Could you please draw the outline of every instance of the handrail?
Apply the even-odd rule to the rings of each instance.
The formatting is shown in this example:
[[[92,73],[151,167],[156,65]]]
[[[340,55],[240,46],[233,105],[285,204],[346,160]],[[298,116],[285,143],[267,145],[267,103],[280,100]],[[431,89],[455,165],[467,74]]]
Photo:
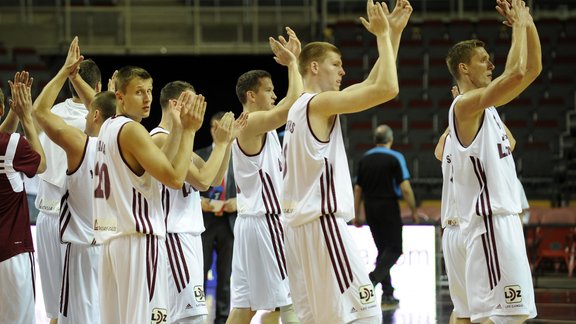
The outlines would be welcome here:
[[[109,1],[114,5],[88,5],[104,1],[84,0],[87,5],[75,5],[79,0],[53,0],[56,5],[38,5],[28,1],[9,1],[0,5],[0,37],[6,47],[26,46],[32,44],[43,54],[56,54],[64,51],[69,40],[77,34],[82,40],[83,50],[93,54],[161,54],[165,53],[182,54],[255,54],[268,53],[267,36],[282,33],[285,25],[295,27],[303,42],[321,39],[328,25],[341,20],[356,20],[366,8],[359,0],[252,0],[232,1],[236,5],[229,6],[227,1],[214,0],[214,5],[203,5],[201,0],[125,0]],[[432,19],[446,19],[495,17],[494,10],[485,10],[487,0],[479,1],[477,7],[462,0],[424,0],[418,2],[412,16],[413,21]],[[553,11],[535,11],[535,17],[559,17],[564,18],[576,16],[576,6],[564,5]],[[394,1],[388,0],[390,6]]]

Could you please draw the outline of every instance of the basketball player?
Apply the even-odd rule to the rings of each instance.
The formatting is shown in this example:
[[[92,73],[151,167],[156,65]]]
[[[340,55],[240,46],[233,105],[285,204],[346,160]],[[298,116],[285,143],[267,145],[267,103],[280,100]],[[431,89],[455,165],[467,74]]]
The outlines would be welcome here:
[[[93,182],[95,205],[94,226],[96,241],[102,243],[100,277],[99,277],[101,323],[169,323],[167,266],[165,239],[166,229],[158,181],[174,189],[182,189],[191,156],[194,135],[201,125],[206,105],[203,96],[183,92],[174,108],[179,111],[173,113],[173,128],[164,151],[157,147],[146,130],[140,123],[141,119],[148,117],[152,101],[152,78],[145,69],[126,65],[118,71],[116,84],[117,116],[109,119],[102,125],[98,139]]]
[[[232,265],[231,310],[227,323],[248,324],[258,309],[268,311],[262,318],[263,323],[278,323],[278,312],[273,312],[279,307],[282,323],[298,323],[290,296],[283,239],[283,227],[279,218],[281,213],[279,201],[282,178],[282,150],[276,129],[285,124],[289,109],[302,92],[302,79],[298,71],[298,63],[297,58],[301,50],[300,42],[292,29],[287,28],[289,41],[280,36],[279,41],[269,38],[271,48],[278,63],[288,67],[289,86],[286,97],[275,107],[276,96],[270,73],[262,70],[252,70],[243,74],[237,79],[236,94],[243,107],[243,112],[251,114],[245,129],[233,143],[232,149],[233,165],[237,191],[238,216],[234,229],[234,243]]]
[[[233,113],[229,112],[222,119],[215,132],[215,145],[210,158],[206,162],[193,153],[187,176],[182,188],[178,190],[169,188],[164,185],[161,186],[163,204],[167,225],[166,247],[168,252],[169,269],[168,273],[170,306],[169,313],[172,323],[192,323],[203,324],[208,313],[205,297],[204,284],[203,251],[201,234],[205,230],[204,225],[199,190],[207,190],[211,185],[215,185],[221,182],[230,157],[230,144],[232,137]],[[160,149],[165,145],[172,128],[172,119],[170,115],[174,110],[179,96],[184,92],[196,93],[191,84],[181,81],[169,82],[161,91],[160,100],[162,111],[162,118],[159,125],[150,132],[153,140]],[[241,120],[248,116],[243,115]]]
[[[78,87],[79,79],[77,68],[83,58],[80,54],[77,37],[71,43],[65,63],[54,78],[46,85],[34,103],[34,117],[47,136],[67,153],[67,173],[64,195],[61,202],[60,229],[60,239],[66,246],[62,284],[60,296],[60,310],[57,323],[100,323],[98,288],[98,264],[100,256],[100,246],[95,245],[94,234],[92,226],[93,206],[92,177],[97,138],[100,127],[104,121],[115,114],[115,95],[111,92],[101,92],[95,95],[94,90],[85,82],[81,83],[95,98],[91,103],[84,101],[88,110],[84,132],[65,123],[63,119],[50,110],[67,78],[71,77],[73,86]],[[81,91],[76,91],[82,99]]]
[[[512,26],[512,40],[503,74],[492,81],[493,65],[483,43],[477,40],[470,40],[457,43],[449,50],[446,60],[449,71],[455,79],[461,94],[455,98],[449,110],[450,146],[447,151],[451,153],[453,191],[459,195],[453,195],[458,219],[458,225],[465,244],[465,252],[446,260],[447,264],[465,266],[465,291],[471,322],[504,323],[521,323],[536,316],[531,274],[526,252],[522,226],[517,215],[521,210],[514,160],[511,153],[511,145],[504,126],[495,108],[507,103],[516,97],[534,81],[541,71],[541,48],[537,31],[528,9],[522,0],[503,1],[497,0],[497,10],[505,19],[505,24]],[[463,317],[469,314],[455,314]]]
[[[47,171],[40,176],[36,201],[36,206],[39,212],[36,224],[37,228],[37,239],[38,261],[41,279],[42,289],[47,317],[51,319],[51,323],[56,323],[59,312],[59,298],[62,279],[62,267],[64,260],[65,246],[61,244],[59,235],[60,231],[59,223],[60,207],[60,201],[65,192],[66,172],[66,153],[43,133],[40,133],[40,139],[46,154],[47,162]],[[66,123],[83,131],[86,123],[87,108],[83,104],[70,83],[69,88],[73,96],[52,108],[52,112],[64,119]],[[97,93],[101,88],[101,74],[97,65],[91,60],[85,60],[80,63],[80,75]]]
[[[0,199],[0,264],[0,314],[3,323],[15,323],[32,324],[36,323],[34,303],[35,294],[34,275],[34,249],[30,227],[28,202],[24,185],[23,176],[31,177],[44,171],[46,167],[46,160],[31,115],[32,108],[31,89],[32,80],[28,78],[28,73],[23,71],[15,74],[14,82],[9,81],[12,97],[10,106],[22,124],[26,138],[17,133],[0,132]],[[4,95],[0,90],[0,118],[4,113]],[[4,128],[4,123],[0,128]]]
[[[352,186],[339,118],[339,114],[363,111],[392,99],[398,94],[398,84],[395,61],[401,34],[413,10],[408,1],[400,0],[392,13],[388,14],[386,5],[368,0],[367,5],[367,19],[361,18],[362,23],[368,31],[376,36],[379,57],[366,80],[339,92],[341,80],[344,75],[340,51],[331,44],[323,42],[313,42],[304,47],[299,57],[299,70],[303,76],[305,93],[298,99],[289,111],[283,147],[285,157],[282,208],[286,223],[285,234],[286,258],[292,298],[300,321],[304,323],[381,323],[382,313],[374,293],[374,289],[345,223],[354,218],[354,202]]]

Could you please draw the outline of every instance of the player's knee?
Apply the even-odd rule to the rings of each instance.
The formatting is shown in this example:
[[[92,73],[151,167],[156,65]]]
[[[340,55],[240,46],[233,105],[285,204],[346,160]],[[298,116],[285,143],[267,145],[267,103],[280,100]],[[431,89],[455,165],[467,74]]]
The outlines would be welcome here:
[[[194,316],[183,318],[172,322],[175,324],[204,324],[206,320],[207,316],[205,315],[200,315],[196,316]]]
[[[470,318],[466,318],[458,317],[458,315],[456,313],[452,312],[450,318],[449,324],[469,324],[471,323]]]
[[[280,312],[276,310],[271,310],[273,311],[261,311],[261,315],[260,319],[262,324],[275,324],[279,323]]]
[[[525,322],[528,318],[528,315],[512,315],[506,316],[498,315],[494,315],[489,317],[489,322],[486,323],[503,324],[521,324]]]
[[[299,321],[295,312],[292,304],[289,305],[280,307],[280,315],[282,323],[285,324],[299,323]]]

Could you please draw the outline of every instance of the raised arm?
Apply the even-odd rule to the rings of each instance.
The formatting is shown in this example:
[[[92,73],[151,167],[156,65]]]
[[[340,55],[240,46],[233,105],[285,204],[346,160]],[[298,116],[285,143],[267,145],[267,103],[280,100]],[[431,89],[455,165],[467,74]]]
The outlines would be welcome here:
[[[486,87],[480,88],[465,92],[460,100],[456,103],[455,112],[457,119],[461,122],[465,122],[469,120],[478,119],[487,107],[504,105],[518,95],[517,89],[521,86],[523,80],[526,75],[527,67],[527,34],[526,29],[531,19],[528,10],[523,1],[519,0],[512,0],[512,6],[506,9],[506,14],[512,25],[512,40],[505,67],[503,74],[489,83]]]
[[[214,138],[215,146],[209,160],[206,162],[194,153],[192,153],[191,158],[186,177],[186,181],[192,185],[196,189],[200,191],[204,191],[208,189],[217,175],[220,168],[220,163],[225,157],[229,142],[227,141],[232,123],[228,120],[233,118],[233,113],[229,112],[223,118],[223,122],[226,126],[219,124],[215,139]],[[170,140],[168,135],[164,133],[159,133],[151,137],[155,144],[165,152],[169,145],[168,144]],[[227,127],[223,132],[220,128],[224,128]]]
[[[76,169],[82,160],[87,136],[84,132],[67,124],[62,118],[52,112],[51,110],[58,95],[71,72],[77,68],[83,58],[80,54],[77,36],[71,43],[65,63],[55,76],[48,83],[42,90],[40,94],[35,101],[33,115],[36,121],[50,139],[59,146],[66,152],[67,156],[68,169]]]
[[[32,149],[39,154],[41,158],[37,173],[43,173],[46,169],[46,158],[38,137],[38,133],[34,125],[31,114],[32,110],[31,83],[17,82],[22,72],[27,75],[27,72],[23,71],[20,73],[16,73],[15,82],[9,81],[12,97],[10,107],[19,118],[25,134]]]
[[[180,112],[180,123],[174,126],[171,132],[181,132],[179,139],[177,152],[172,162],[152,140],[146,129],[139,123],[135,122],[127,123],[123,128],[119,136],[119,142],[121,151],[127,162],[135,172],[147,172],[162,183],[172,188],[177,189],[181,188],[185,179],[190,162],[193,144],[194,135],[201,124],[203,119],[206,106],[202,95],[198,95],[184,92],[179,104],[177,108]]]
[[[398,0],[392,13],[389,12],[386,3],[382,2],[383,9],[388,19],[390,27],[390,37],[395,59],[397,58],[402,33],[406,26],[412,13],[413,9],[408,0]],[[342,91],[349,91],[363,84],[375,82],[377,72],[379,68],[380,58],[378,58],[375,63],[368,76],[363,82],[352,85]]]
[[[202,191],[206,190],[211,186],[216,186],[222,183],[223,178],[228,168],[231,155],[231,143],[246,127],[248,118],[248,114],[243,112],[238,118],[231,123],[229,130],[225,125],[218,122],[216,131],[214,135],[214,147],[210,156],[205,162],[199,157],[193,153],[193,158],[194,164],[198,170],[198,174],[196,177],[203,183],[199,184],[201,188],[195,188]],[[190,169],[187,177],[191,176]],[[224,150],[224,154],[222,157],[222,147]],[[234,115],[230,112],[232,119]],[[218,149],[218,153],[214,151]]]
[[[289,110],[292,105],[303,92],[303,87],[302,78],[298,69],[298,62],[297,58],[301,49],[301,44],[294,31],[287,26],[288,42],[281,35],[278,40],[271,37],[269,39],[270,46],[274,54],[274,58],[277,63],[288,68],[288,88],[286,97],[279,102],[277,106],[270,110],[251,112],[248,124],[243,132],[243,136],[251,137],[262,134],[280,127],[286,123]]]
[[[3,132],[11,134],[17,131],[19,122],[19,119],[12,109],[8,109],[8,112],[4,120],[0,126],[0,132]],[[14,83],[21,82],[25,84],[30,87],[32,86],[33,78],[29,77],[28,72],[22,73],[17,73],[15,77]],[[5,103],[0,103],[1,106]]]
[[[394,10],[390,13],[387,6],[385,2],[382,2],[385,13],[387,15],[390,26],[390,32],[391,42],[394,54],[394,58],[397,58],[402,33],[406,26],[413,10],[412,6],[408,0],[397,0]]]
[[[214,147],[207,161],[200,166],[193,163],[190,165],[186,179],[193,186],[198,190],[203,191],[207,190],[210,186],[216,183],[221,183],[222,177],[228,165],[230,154],[230,147],[232,127],[234,120],[234,116],[232,112],[227,112],[218,123],[213,139]],[[219,178],[219,181],[215,181]]]
[[[540,74],[542,70],[542,56],[541,45],[537,29],[533,19],[529,12],[529,8],[527,8],[528,21],[526,26],[527,48],[526,73],[521,82],[506,98],[507,102],[511,101],[523,92]],[[512,20],[507,17],[510,12],[510,3],[506,0],[497,0],[497,10],[504,18],[503,24],[512,27]]]
[[[310,113],[327,117],[339,114],[358,112],[371,108],[394,98],[398,93],[398,81],[393,48],[391,42],[389,24],[381,4],[369,0],[367,6],[368,20],[361,16],[361,21],[367,30],[376,36],[379,55],[379,64],[374,65],[375,71],[374,83],[364,83],[360,86],[344,91],[337,92],[329,91],[318,94],[310,103]]]

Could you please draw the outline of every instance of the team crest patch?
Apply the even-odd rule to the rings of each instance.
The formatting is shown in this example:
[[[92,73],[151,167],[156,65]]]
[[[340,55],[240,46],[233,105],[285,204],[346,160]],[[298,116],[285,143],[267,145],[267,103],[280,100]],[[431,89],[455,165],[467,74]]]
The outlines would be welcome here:
[[[521,287],[518,285],[510,285],[512,286],[508,286],[504,287],[504,292],[505,300],[507,304],[514,304],[522,302],[522,298]]]
[[[375,299],[374,288],[370,283],[369,285],[365,285],[360,287],[359,290],[359,294],[360,302],[363,304],[368,304],[374,302]]]
[[[151,320],[151,324],[167,323],[167,310],[162,308],[154,308],[152,311]]]
[[[197,302],[205,302],[205,294],[203,288],[203,286],[199,285],[198,285],[194,287],[194,296]]]

